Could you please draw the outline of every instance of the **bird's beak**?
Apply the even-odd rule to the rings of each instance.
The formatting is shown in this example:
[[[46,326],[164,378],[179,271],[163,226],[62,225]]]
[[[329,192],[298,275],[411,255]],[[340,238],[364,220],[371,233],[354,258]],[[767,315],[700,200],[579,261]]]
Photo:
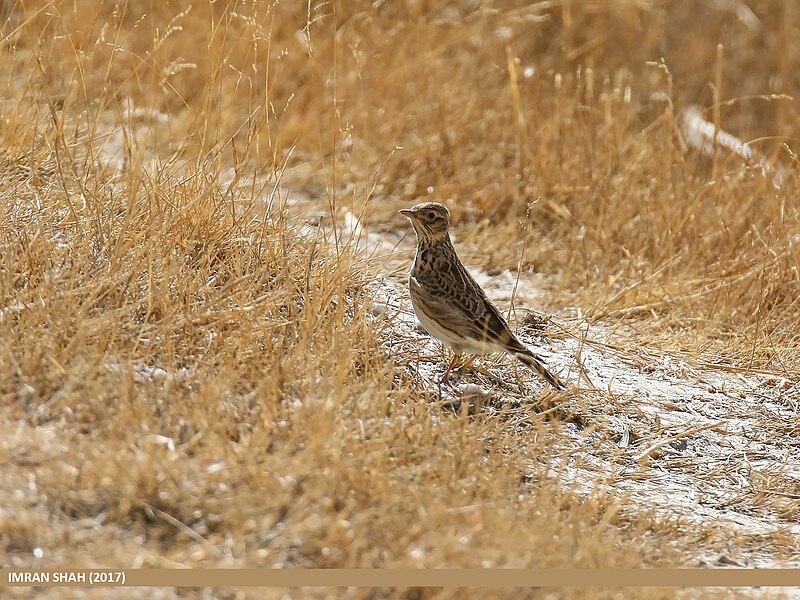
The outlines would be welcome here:
[[[412,209],[402,209],[397,212],[409,218],[411,218],[414,214],[414,213]]]

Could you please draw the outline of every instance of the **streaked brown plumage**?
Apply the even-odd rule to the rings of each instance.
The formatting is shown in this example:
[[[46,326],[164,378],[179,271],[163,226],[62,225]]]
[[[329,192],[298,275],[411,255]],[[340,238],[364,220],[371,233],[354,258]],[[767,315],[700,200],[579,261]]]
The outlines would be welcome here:
[[[442,381],[446,382],[460,355],[467,352],[474,355],[464,364],[469,364],[476,356],[501,351],[508,352],[519,359],[557,389],[565,389],[557,377],[549,371],[542,360],[517,339],[500,313],[460,261],[449,237],[449,213],[444,205],[433,202],[425,202],[400,211],[413,225],[417,238],[417,249],[409,280],[410,295],[415,313],[426,331],[452,349],[456,355],[443,375]]]

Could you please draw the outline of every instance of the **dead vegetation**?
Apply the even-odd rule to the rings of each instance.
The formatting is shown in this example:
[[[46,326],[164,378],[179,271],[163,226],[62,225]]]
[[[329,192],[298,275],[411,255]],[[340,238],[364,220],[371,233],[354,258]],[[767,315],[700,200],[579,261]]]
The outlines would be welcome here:
[[[630,397],[602,389],[578,397],[568,410],[603,418],[583,439],[570,424],[539,416],[531,406],[475,416],[447,411],[435,388],[414,374],[420,356],[385,343],[403,334],[375,318],[374,278],[402,272],[392,250],[409,231],[395,211],[421,198],[447,202],[465,263],[495,274],[509,269],[540,285],[535,307],[565,319],[577,313],[623,340],[629,361],[641,348],[748,373],[765,373],[784,382],[763,392],[796,409],[798,288],[796,141],[800,12],[792,2],[447,2],[113,3],[11,1],[2,13],[0,211],[0,560],[4,566],[579,567],[692,566],[712,555],[743,562],[754,545],[768,545],[776,562],[798,560],[797,537],[775,531],[750,540],[718,524],[671,518],[603,487],[567,484],[556,464],[574,454],[618,464],[613,418],[640,419],[640,436],[663,425],[630,405]],[[748,494],[725,500],[743,514],[772,512],[788,523],[797,518],[798,479],[771,458],[746,472]],[[680,111],[693,103],[704,107],[703,119],[743,140],[782,169],[781,183],[731,151],[704,153],[686,143]],[[710,479],[729,476],[723,461],[703,470],[700,442],[676,469]],[[797,445],[797,417],[759,432],[778,449]],[[377,597],[449,597],[447,591],[377,591]],[[747,395],[725,415],[759,411]],[[639,590],[638,597],[673,597],[675,590]],[[619,469],[606,482],[642,476]],[[271,597],[278,592],[248,590],[243,597]],[[574,597],[598,597],[598,590],[572,590]],[[376,250],[364,240],[377,234],[385,243]]]

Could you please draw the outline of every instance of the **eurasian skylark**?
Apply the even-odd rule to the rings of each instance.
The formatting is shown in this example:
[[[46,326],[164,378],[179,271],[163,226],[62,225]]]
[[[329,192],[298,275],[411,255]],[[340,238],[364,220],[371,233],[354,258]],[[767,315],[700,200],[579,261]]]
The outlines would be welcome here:
[[[411,221],[417,237],[417,249],[409,280],[410,295],[415,313],[426,332],[452,349],[455,355],[442,377],[442,382],[446,384],[461,355],[466,352],[473,355],[463,366],[469,365],[477,356],[502,351],[512,354],[558,390],[565,389],[556,375],[549,371],[542,360],[518,340],[505,320],[461,262],[449,238],[449,212],[444,205],[433,202],[426,202],[398,211]]]

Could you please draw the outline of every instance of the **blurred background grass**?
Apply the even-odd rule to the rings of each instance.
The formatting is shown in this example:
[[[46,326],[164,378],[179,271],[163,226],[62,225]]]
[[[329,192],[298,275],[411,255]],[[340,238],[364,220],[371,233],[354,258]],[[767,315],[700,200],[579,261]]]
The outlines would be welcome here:
[[[9,465],[19,465],[19,445],[31,444],[36,485],[12,506],[0,534],[8,558],[30,564],[30,548],[39,544],[64,559],[78,523],[94,523],[108,540],[140,536],[144,550],[125,544],[109,556],[100,542],[81,542],[85,561],[141,564],[351,566],[619,566],[680,563],[680,550],[712,535],[647,519],[618,518],[608,498],[586,502],[558,489],[545,473],[520,496],[520,472],[536,455],[546,458],[552,430],[519,433],[502,423],[433,417],[426,392],[414,389],[395,357],[383,356],[369,323],[362,283],[374,274],[348,245],[308,235],[309,211],[324,224],[336,223],[350,210],[371,230],[390,237],[406,226],[395,210],[422,199],[443,201],[453,213],[454,235],[481,248],[468,258],[471,266],[541,272],[545,309],[555,313],[576,307],[598,323],[635,331],[640,342],[716,361],[796,375],[798,303],[797,149],[800,11],[791,0],[738,1],[346,2],[75,2],[8,2],[2,7],[2,223],[0,384],[7,426],[23,423],[23,439],[3,448]],[[686,144],[680,114],[694,103],[715,126],[731,133],[786,170],[779,187],[761,169],[723,151],[709,156]],[[291,192],[305,199],[306,213],[285,202]]]

